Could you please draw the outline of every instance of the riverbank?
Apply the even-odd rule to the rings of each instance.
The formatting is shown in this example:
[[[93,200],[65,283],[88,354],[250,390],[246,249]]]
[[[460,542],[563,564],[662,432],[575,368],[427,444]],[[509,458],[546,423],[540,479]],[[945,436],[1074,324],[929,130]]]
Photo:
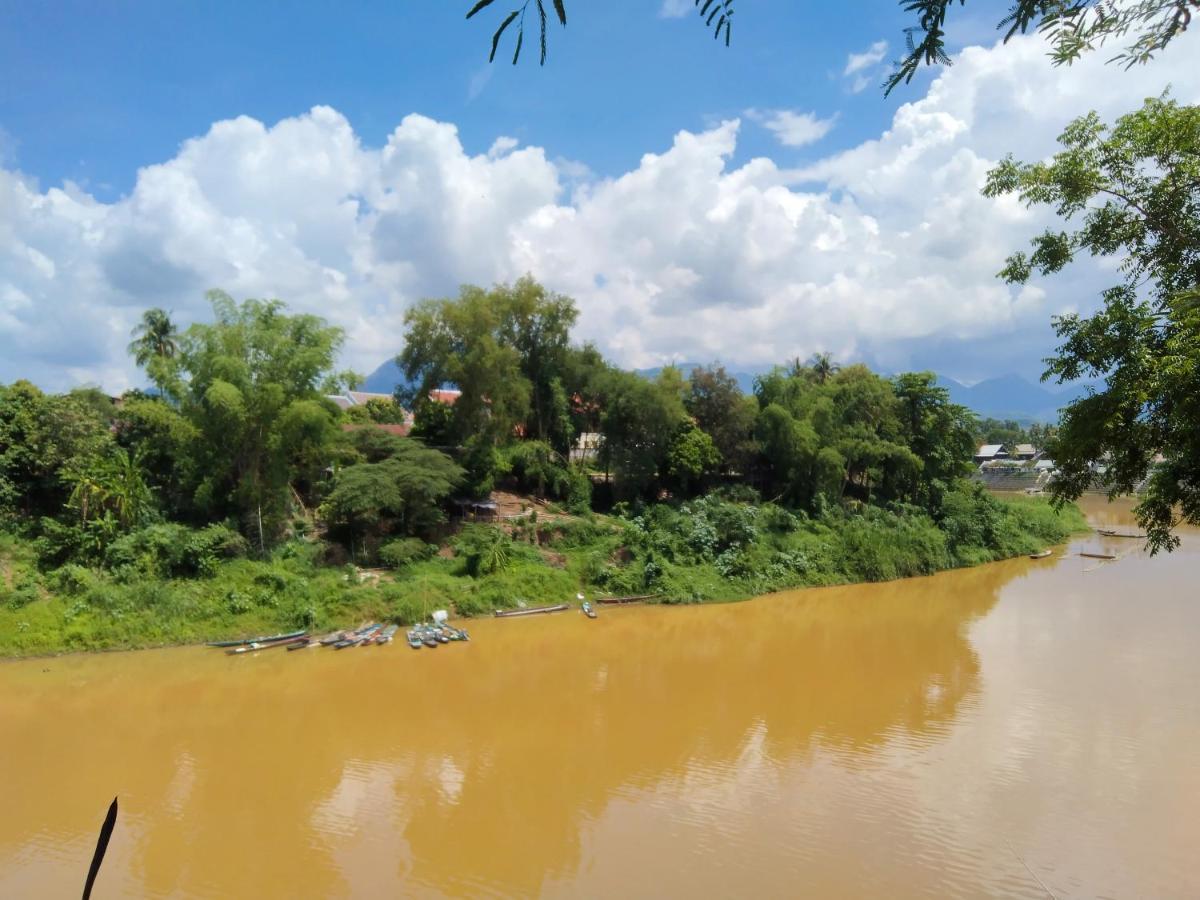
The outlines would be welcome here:
[[[70,565],[49,572],[39,571],[33,545],[10,536],[0,537],[0,657],[175,645],[300,628],[328,630],[371,619],[409,625],[444,607],[466,618],[517,606],[566,601],[582,590],[590,596],[657,593],[664,604],[734,601],[789,588],[886,581],[1025,555],[1062,541],[1088,527],[1082,513],[1072,505],[1056,513],[1043,498],[998,498],[964,487],[946,495],[938,522],[916,508],[832,510],[814,518],[774,505],[711,497],[679,505],[659,504],[618,510],[619,515],[538,519],[534,515],[502,526],[471,526],[442,548],[423,547],[395,559],[399,567],[382,573],[322,565],[323,545],[312,541],[289,543],[265,560],[236,559],[217,562],[208,578],[157,578],[155,560],[146,558],[114,571]]]

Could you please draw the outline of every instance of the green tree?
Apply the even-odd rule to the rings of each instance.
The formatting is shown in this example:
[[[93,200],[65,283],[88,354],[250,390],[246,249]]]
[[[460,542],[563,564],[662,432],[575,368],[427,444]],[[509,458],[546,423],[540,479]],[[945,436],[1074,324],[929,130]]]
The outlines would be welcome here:
[[[200,435],[195,451],[199,481],[194,497],[200,510],[219,519],[233,514],[260,550],[280,532],[291,501],[291,482],[302,470],[311,471],[315,444],[331,438],[333,416],[319,390],[331,372],[344,336],[315,315],[289,315],[282,301],[247,300],[239,304],[222,291],[209,292],[215,322],[192,325],[182,338],[177,367],[188,377],[179,386],[181,411]]]
[[[132,330],[131,335],[134,339],[127,348],[139,367],[145,369],[152,382],[162,391],[170,374],[170,363],[179,351],[178,335],[177,330],[168,313],[160,308],[152,308],[144,312],[140,321]]]
[[[808,367],[813,377],[819,384],[824,384],[841,369],[840,365],[833,361],[831,354],[824,352],[813,354]]]
[[[67,505],[79,512],[81,523],[110,514],[121,529],[127,531],[143,523],[153,506],[153,496],[143,477],[138,453],[132,454],[120,447],[113,447],[105,457],[73,462],[65,476],[73,488]]]
[[[462,392],[453,405],[451,438],[459,444],[472,436],[484,436],[492,445],[508,441],[519,424],[523,426],[530,410],[531,382],[525,374],[521,352],[513,343],[514,325],[509,319],[509,291],[499,288],[490,292],[474,286],[465,286],[458,298],[423,301],[406,312],[405,348],[396,361],[413,387],[399,396],[420,416],[423,406],[434,403],[429,394],[449,382]]]
[[[1073,402],[1063,411],[1059,432],[1050,449],[1060,470],[1050,489],[1059,501],[1076,498],[1093,483],[1096,463],[1105,462],[1104,484],[1112,495],[1130,492],[1145,482],[1146,492],[1136,511],[1152,552],[1177,546],[1174,529],[1180,520],[1200,524],[1200,396],[1197,386],[1200,369],[1200,107],[1180,106],[1165,96],[1151,99],[1109,128],[1093,113],[1071,122],[1058,141],[1064,148],[1048,162],[1020,163],[1009,157],[989,173],[985,195],[1016,194],[1029,206],[1052,206],[1064,220],[1079,222],[1074,231],[1047,231],[1033,240],[1033,253],[1012,255],[1001,274],[1008,282],[1025,283],[1034,273],[1049,275],[1061,271],[1081,254],[1103,257],[1121,255],[1122,281],[1103,292],[1103,308],[1092,316],[1067,315],[1055,319],[1054,328],[1062,341],[1043,378],[1065,383],[1084,377],[1104,379],[1104,386]],[[1160,452],[1166,462],[1154,464]]]
[[[722,367],[695,367],[690,374],[685,406],[699,428],[710,436],[722,460],[723,468],[726,472],[747,473],[757,450],[753,436],[757,405],[754,399],[743,394],[735,379]]]
[[[671,480],[682,494],[689,495],[708,477],[716,471],[721,463],[721,456],[711,437],[689,419],[681,424],[667,449],[666,470]]]
[[[66,467],[104,458],[114,445],[111,430],[112,404],[91,390],[76,391],[63,395],[47,395],[26,380],[0,387],[0,514],[35,522],[39,517],[59,515],[71,490]]]
[[[407,535],[424,535],[443,520],[442,504],[463,478],[463,470],[444,453],[426,447],[418,441],[384,434],[382,439],[370,436],[358,439],[358,447],[366,450],[373,462],[363,462],[345,467],[337,472],[333,488],[320,509],[332,532],[353,542],[388,534]]]
[[[920,466],[910,472],[912,480],[906,491],[908,498],[931,508],[936,508],[942,495],[953,481],[969,473],[975,445],[974,434],[975,417],[967,408],[950,402],[949,391],[936,385],[936,376],[933,372],[903,373],[892,380],[899,404],[899,421],[904,441],[920,461]]]
[[[601,462],[616,471],[619,492],[628,496],[654,493],[665,470],[668,450],[686,416],[681,397],[681,379],[677,370],[669,366],[655,382],[635,374],[613,369],[608,374],[601,400],[602,415],[601,430],[603,437]]]
[[[194,495],[198,479],[195,453],[201,433],[178,409],[161,399],[136,394],[126,395],[115,414],[113,431],[116,442],[128,452],[137,454],[146,483],[158,499],[165,515],[169,518],[188,520],[195,517]]]
[[[543,498],[549,494],[556,498],[563,498],[571,487],[571,473],[567,460],[545,441],[520,441],[508,450],[508,468],[517,478],[524,489],[532,489],[536,497]]]

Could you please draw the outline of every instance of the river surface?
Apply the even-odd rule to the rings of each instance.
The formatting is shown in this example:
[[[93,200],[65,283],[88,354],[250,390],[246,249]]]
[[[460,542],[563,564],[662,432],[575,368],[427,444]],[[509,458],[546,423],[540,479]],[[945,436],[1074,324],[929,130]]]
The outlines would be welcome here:
[[[412,652],[406,645],[232,657],[198,648],[28,660],[0,666],[0,898],[78,897],[106,805],[119,794],[119,821],[93,897],[985,897],[1200,897],[1200,535],[1192,532],[1175,554],[1150,560],[1137,541],[1087,536],[1041,561],[1020,560],[888,584],[791,592],[733,605],[602,609],[594,622],[577,613],[472,623],[472,643]],[[1093,521],[1129,526],[1128,507],[1090,504]],[[1118,553],[1112,563],[1079,557],[1081,548]]]

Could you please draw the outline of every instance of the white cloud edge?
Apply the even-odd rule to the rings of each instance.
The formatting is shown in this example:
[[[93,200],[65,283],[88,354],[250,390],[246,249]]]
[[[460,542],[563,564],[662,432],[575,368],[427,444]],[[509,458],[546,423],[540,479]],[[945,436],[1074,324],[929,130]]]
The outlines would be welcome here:
[[[1151,67],[1124,72],[1093,57],[1068,70],[1050,70],[1041,44],[1024,38],[994,49],[970,48],[933,82],[925,98],[899,105],[885,133],[800,170],[787,170],[764,157],[730,168],[740,128],[736,119],[696,133],[681,131],[670,146],[619,177],[600,179],[501,136],[486,155],[467,154],[453,125],[408,115],[380,148],[365,147],[341,113],[324,106],[268,126],[247,117],[215,123],[205,135],[186,141],[173,159],[141,170],[130,196],[104,204],[70,183],[44,190],[12,169],[0,171],[0,382],[26,376],[53,389],[91,380],[116,390],[140,381],[124,353],[129,328],[146,305],[172,306],[183,321],[206,317],[202,290],[219,285],[237,296],[281,296],[295,308],[324,315],[348,330],[347,363],[366,369],[398,350],[403,309],[423,295],[451,293],[459,282],[491,283],[529,272],[581,304],[580,338],[595,339],[623,365],[651,365],[668,358],[722,359],[735,364],[770,363],[821,348],[902,368],[915,345],[958,342],[1003,357],[1005,342],[1047,332],[1050,312],[1093,305],[1100,269],[1077,269],[1077,277],[1013,292],[993,277],[1004,254],[1023,245],[1041,220],[1009,199],[987,201],[977,193],[984,171],[1008,149],[1027,159],[1047,154],[1064,123],[1093,104],[1110,120],[1173,81],[1180,101],[1197,102],[1200,89],[1185,77],[1197,41],[1188,35]]]

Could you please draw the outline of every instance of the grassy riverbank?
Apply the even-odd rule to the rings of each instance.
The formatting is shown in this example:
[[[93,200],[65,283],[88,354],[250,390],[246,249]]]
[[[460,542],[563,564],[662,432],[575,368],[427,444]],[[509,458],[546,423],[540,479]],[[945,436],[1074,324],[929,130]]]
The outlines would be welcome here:
[[[373,619],[409,623],[448,607],[463,616],[486,615],[495,609],[566,600],[582,589],[591,595],[657,592],[667,604],[738,600],[785,588],[888,580],[1021,555],[1061,541],[1087,525],[1074,506],[1057,513],[1041,498],[999,499],[964,487],[946,496],[939,522],[912,508],[835,510],[814,518],[766,504],[711,497],[676,506],[663,504],[621,510],[613,516],[531,516],[506,526],[471,526],[438,552],[409,543],[392,556],[400,568],[365,575],[354,568],[321,565],[322,545],[312,542],[287,543],[266,560],[232,559],[215,562],[204,577],[163,577],[164,563],[153,550],[115,569],[68,567],[39,571],[34,545],[9,535],[0,536],[0,656],[177,644],[299,627],[327,629]]]

